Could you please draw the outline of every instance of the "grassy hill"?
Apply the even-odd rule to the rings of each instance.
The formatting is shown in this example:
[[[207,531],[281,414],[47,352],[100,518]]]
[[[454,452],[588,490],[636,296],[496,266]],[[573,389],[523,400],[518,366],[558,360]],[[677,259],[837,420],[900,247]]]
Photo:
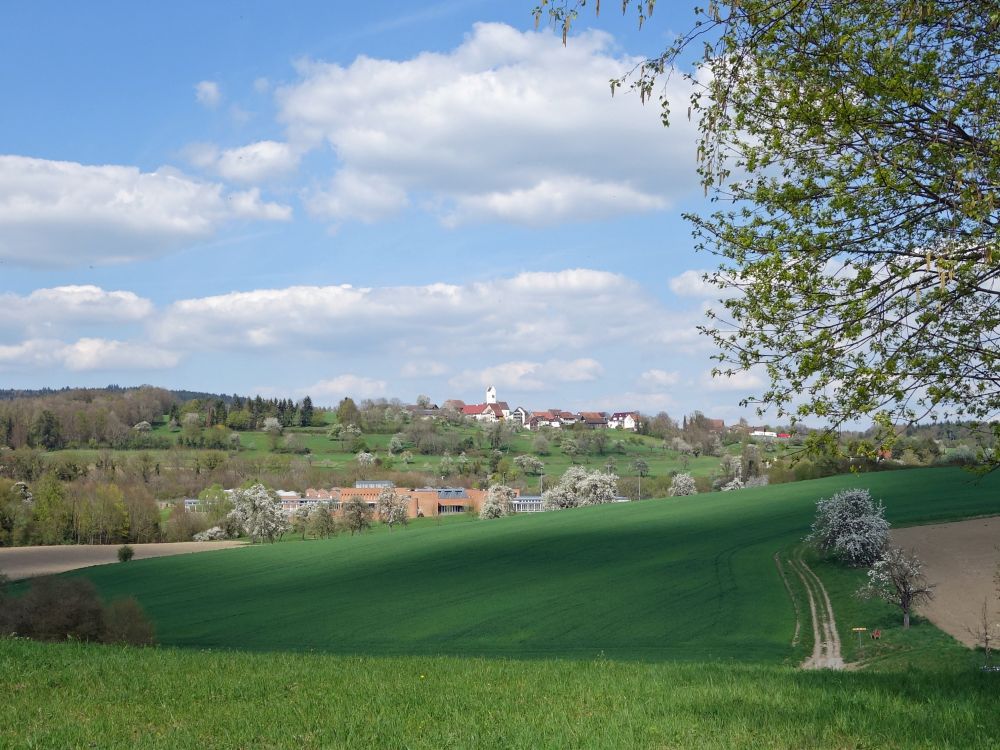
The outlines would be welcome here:
[[[85,571],[107,595],[136,594],[156,620],[163,643],[189,647],[145,649],[0,640],[0,747],[209,748],[540,748],[994,748],[1000,744],[1000,715],[995,710],[999,675],[975,672],[971,653],[924,622],[903,635],[889,606],[850,599],[860,573],[818,566],[834,600],[843,636],[856,621],[885,627],[881,658],[861,672],[804,672],[795,668],[808,644],[792,649],[793,610],[772,562],[773,551],[795,545],[810,525],[815,500],[842,487],[864,485],[884,500],[896,526],[1000,512],[999,476],[973,484],[969,475],[950,469],[840,477],[761,489],[480,522],[464,519],[324,541],[296,542],[101,567]],[[918,659],[893,659],[901,651]]]
[[[794,624],[793,608],[772,560],[773,553],[797,543],[809,529],[816,499],[846,486],[866,486],[887,505],[890,522],[901,525],[1000,512],[1000,475],[977,482],[959,470],[936,469],[837,477],[773,487],[460,524],[427,525],[398,532],[263,546],[95,568],[85,572],[107,596],[136,595],[156,622],[161,642],[172,645],[260,650],[318,650],[346,654],[599,658],[657,661],[729,660],[776,663],[798,658],[790,646]]]

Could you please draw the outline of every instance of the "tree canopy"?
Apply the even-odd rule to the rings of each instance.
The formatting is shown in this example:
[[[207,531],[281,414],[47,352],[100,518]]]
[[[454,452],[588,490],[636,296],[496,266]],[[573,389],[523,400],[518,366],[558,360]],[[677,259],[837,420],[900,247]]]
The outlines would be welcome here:
[[[796,420],[815,415],[834,425],[872,415],[889,436],[893,423],[946,415],[985,420],[1000,412],[1000,335],[1000,253],[996,250],[1000,204],[1000,3],[990,0],[715,0],[695,12],[694,27],[658,56],[612,82],[612,91],[631,86],[647,101],[671,73],[685,76],[692,84],[689,116],[698,119],[698,173],[716,209],[690,216],[698,248],[714,253],[721,262],[707,278],[718,286],[723,303],[704,328],[719,347],[720,374],[754,370],[766,375],[769,385],[747,401]],[[534,12],[565,32],[587,0],[543,0]],[[622,5],[648,24],[655,3],[624,1]],[[663,121],[673,115],[663,98]]]

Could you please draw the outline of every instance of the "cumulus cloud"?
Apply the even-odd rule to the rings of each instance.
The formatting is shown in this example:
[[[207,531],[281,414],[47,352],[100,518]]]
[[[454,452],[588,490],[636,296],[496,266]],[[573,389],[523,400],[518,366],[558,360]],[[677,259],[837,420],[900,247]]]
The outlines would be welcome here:
[[[50,339],[31,339],[12,345],[0,345],[0,370],[31,370],[58,367],[74,372],[106,370],[110,371],[167,369],[176,366],[181,359],[177,353],[144,343],[92,338],[82,338],[71,343]]]
[[[236,148],[221,150],[212,144],[195,144],[187,149],[187,153],[192,163],[200,168],[233,182],[250,183],[260,182],[291,173],[297,168],[300,156],[289,144],[270,140],[264,140]]]
[[[221,91],[217,82],[207,80],[203,80],[194,85],[196,99],[199,103],[208,108],[213,109],[217,107],[221,100]]]
[[[534,273],[460,285],[445,284],[368,288],[348,285],[317,287],[309,286],[257,290],[184,300],[171,304],[151,327],[156,341],[171,347],[218,347],[255,350],[297,345],[350,354],[359,350],[389,351],[408,360],[426,352],[430,344],[467,364],[469,352],[548,353],[556,349],[566,351],[618,340],[636,345],[656,343],[666,329],[677,324],[672,314],[666,311],[635,282],[621,275],[582,268],[556,272]]]
[[[680,382],[680,373],[673,371],[667,371],[660,369],[652,369],[644,372],[640,375],[639,380],[640,384],[646,387],[653,388],[658,388],[674,386]]]
[[[457,387],[487,386],[493,385],[500,389],[508,389],[516,391],[540,391],[560,383],[593,381],[603,373],[603,367],[595,360],[588,357],[569,361],[551,359],[545,362],[519,361],[506,362],[479,370],[464,370],[449,380],[450,384]]]
[[[409,205],[428,207],[447,225],[491,220],[534,225],[660,210],[698,186],[692,164],[696,125],[680,118],[668,131],[662,127],[654,105],[646,107],[627,92],[612,98],[606,81],[633,67],[640,59],[616,55],[611,36],[597,32],[581,33],[568,48],[551,32],[523,32],[501,23],[478,23],[460,46],[447,53],[423,53],[402,62],[361,56],[348,66],[309,60],[298,63],[299,81],[278,90],[276,95],[289,140],[303,149],[330,147],[339,163],[326,186],[310,195],[307,203],[314,214],[336,220],[376,221]],[[678,77],[666,83],[666,95],[679,110],[686,106],[688,91]]]
[[[444,375],[448,372],[448,368],[441,362],[429,358],[424,360],[410,361],[403,364],[400,370],[400,375],[405,378],[410,378],[431,377]]]
[[[302,389],[303,395],[309,395],[313,399],[323,399],[331,403],[345,397],[362,398],[373,398],[385,395],[387,387],[386,381],[352,374],[343,374],[333,378],[319,381],[306,388]]]
[[[90,324],[117,324],[142,321],[154,311],[152,302],[129,291],[107,291],[94,285],[69,285],[36,290],[27,295],[20,295],[12,293],[0,294],[0,309],[4,309],[4,314],[0,319],[0,329],[9,328],[22,329],[33,334],[68,325],[76,326]]]
[[[715,376],[710,371],[703,374],[701,381],[704,388],[714,391],[738,391],[747,394],[764,386],[767,382],[763,376],[753,371],[741,371],[728,375],[722,374]]]
[[[240,220],[287,220],[292,213],[289,207],[263,201],[257,189],[227,192],[222,185],[198,181],[166,167],[147,174],[134,167],[111,165],[97,166],[16,156],[0,156],[0,260],[36,267],[118,263],[153,257],[209,237],[228,222]]]

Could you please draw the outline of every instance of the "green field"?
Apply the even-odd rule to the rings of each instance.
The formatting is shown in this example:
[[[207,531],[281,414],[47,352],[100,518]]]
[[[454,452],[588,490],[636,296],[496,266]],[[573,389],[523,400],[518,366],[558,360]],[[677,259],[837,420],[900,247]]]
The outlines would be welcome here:
[[[847,486],[865,486],[885,502],[893,525],[902,525],[1000,513],[1000,475],[978,481],[960,470],[935,469],[836,477],[767,488],[482,521],[425,522],[408,529],[321,541],[293,542],[93,568],[84,572],[107,597],[136,594],[156,623],[164,649],[139,649],[0,641],[0,746],[23,747],[678,747],[883,748],[997,747],[1000,742],[1000,675],[978,673],[974,654],[922,620],[905,633],[890,606],[851,597],[863,573],[816,563],[833,599],[847,659],[864,658],[863,672],[803,672],[795,668],[812,644],[791,645],[794,611],[774,565],[773,554],[794,547],[808,530],[817,498]],[[886,635],[859,655],[848,631],[856,624],[882,627]]]
[[[995,748],[1000,740],[997,675],[962,672],[807,672],[777,666],[616,662],[602,659],[530,661],[439,657],[354,657],[310,654],[223,652],[40,644],[0,639],[0,748],[149,748],[211,750],[217,748],[289,748],[297,750],[336,748],[487,748],[531,750],[542,748],[682,748],[721,750],[736,748],[840,749]]]
[[[607,446],[602,454],[596,452],[572,457],[564,453],[556,441],[561,438],[577,438],[591,433],[575,430],[551,431],[545,435],[551,442],[550,453],[538,456],[532,447],[538,433],[521,429],[512,436],[503,453],[511,459],[519,455],[536,455],[545,465],[545,487],[555,481],[574,462],[595,469],[605,467],[610,460],[619,476],[637,476],[633,463],[638,458],[647,463],[650,477],[667,477],[671,472],[686,471],[697,477],[711,477],[719,472],[720,457],[708,455],[690,456],[685,460],[677,451],[666,448],[663,440],[643,435],[607,430]],[[349,450],[349,443],[330,439],[326,427],[286,429],[285,436],[294,436],[309,453],[293,456],[318,469],[339,472],[356,467],[355,454]],[[196,456],[208,449],[190,449],[177,445],[169,450],[115,450],[113,455],[120,460],[133,457],[140,453],[149,454],[154,462],[170,468],[179,466],[190,469]],[[468,449],[469,457],[487,463],[490,450],[481,425],[468,424],[456,425],[441,423],[437,426],[441,434],[472,441],[476,447]],[[241,450],[231,455],[246,459],[265,460],[270,457],[289,460],[293,455],[271,453],[271,436],[259,431],[239,432]],[[442,455],[414,453],[412,463],[406,464],[397,459],[392,470],[418,472],[438,477]],[[102,451],[98,449],[76,448],[46,453],[46,460],[56,460],[61,456],[70,455],[85,463],[94,464]],[[368,449],[386,457],[391,434],[366,433],[362,436]],[[176,444],[181,434],[167,428],[166,423],[157,423],[151,434]],[[767,458],[781,457],[791,449],[781,442]],[[534,490],[540,486],[538,476],[522,477],[527,487]],[[727,452],[739,454],[740,445],[726,447]]]
[[[889,519],[897,525],[1000,512],[1000,476],[989,476],[977,485],[960,470],[934,469],[840,477],[726,493],[589,508],[462,524],[428,525],[390,533],[271,545],[94,568],[84,573],[108,596],[136,595],[156,623],[161,642],[172,645],[260,650],[319,650],[348,654],[423,654],[634,659],[663,661],[719,659],[779,663],[795,656],[789,648],[794,626],[793,609],[773,562],[773,554],[797,543],[808,531],[817,498],[847,486],[865,485],[886,502]]]

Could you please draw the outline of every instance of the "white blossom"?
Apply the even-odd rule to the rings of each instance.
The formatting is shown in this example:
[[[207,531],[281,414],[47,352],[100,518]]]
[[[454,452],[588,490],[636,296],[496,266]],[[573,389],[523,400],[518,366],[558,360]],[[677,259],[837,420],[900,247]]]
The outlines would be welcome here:
[[[511,488],[507,486],[499,484],[494,484],[489,487],[487,493],[480,510],[480,518],[497,518],[509,515],[512,511],[512,501],[515,496],[515,491]]]
[[[409,503],[409,496],[404,498],[399,496],[393,487],[384,487],[378,495],[376,511],[380,521],[385,524],[391,529],[394,525],[405,525],[408,520],[407,507]]]
[[[689,496],[698,494],[696,482],[690,474],[686,473],[679,473],[674,476],[670,486],[669,495],[673,497],[680,496]]]
[[[571,466],[563,475],[557,485],[543,493],[543,501],[546,508],[551,510],[614,502],[617,492],[618,476],[600,471],[589,472],[581,466]]]
[[[253,542],[266,540],[272,542],[281,537],[289,526],[277,498],[262,485],[258,483],[246,489],[237,490],[233,495],[234,509],[229,515]]]
[[[817,503],[817,515],[810,534],[805,540],[813,543],[823,552],[832,554],[851,565],[870,565],[875,562],[888,541],[889,525],[884,516],[885,509],[881,502],[874,501],[867,489],[855,488],[839,492],[828,498],[820,499]]]
[[[923,564],[912,551],[908,553],[899,547],[887,546],[881,553],[868,574],[868,583],[857,593],[864,598],[878,598],[893,604],[902,610],[904,618],[904,628],[908,628],[911,610],[915,606],[933,598],[933,585],[928,583],[923,573]]]

